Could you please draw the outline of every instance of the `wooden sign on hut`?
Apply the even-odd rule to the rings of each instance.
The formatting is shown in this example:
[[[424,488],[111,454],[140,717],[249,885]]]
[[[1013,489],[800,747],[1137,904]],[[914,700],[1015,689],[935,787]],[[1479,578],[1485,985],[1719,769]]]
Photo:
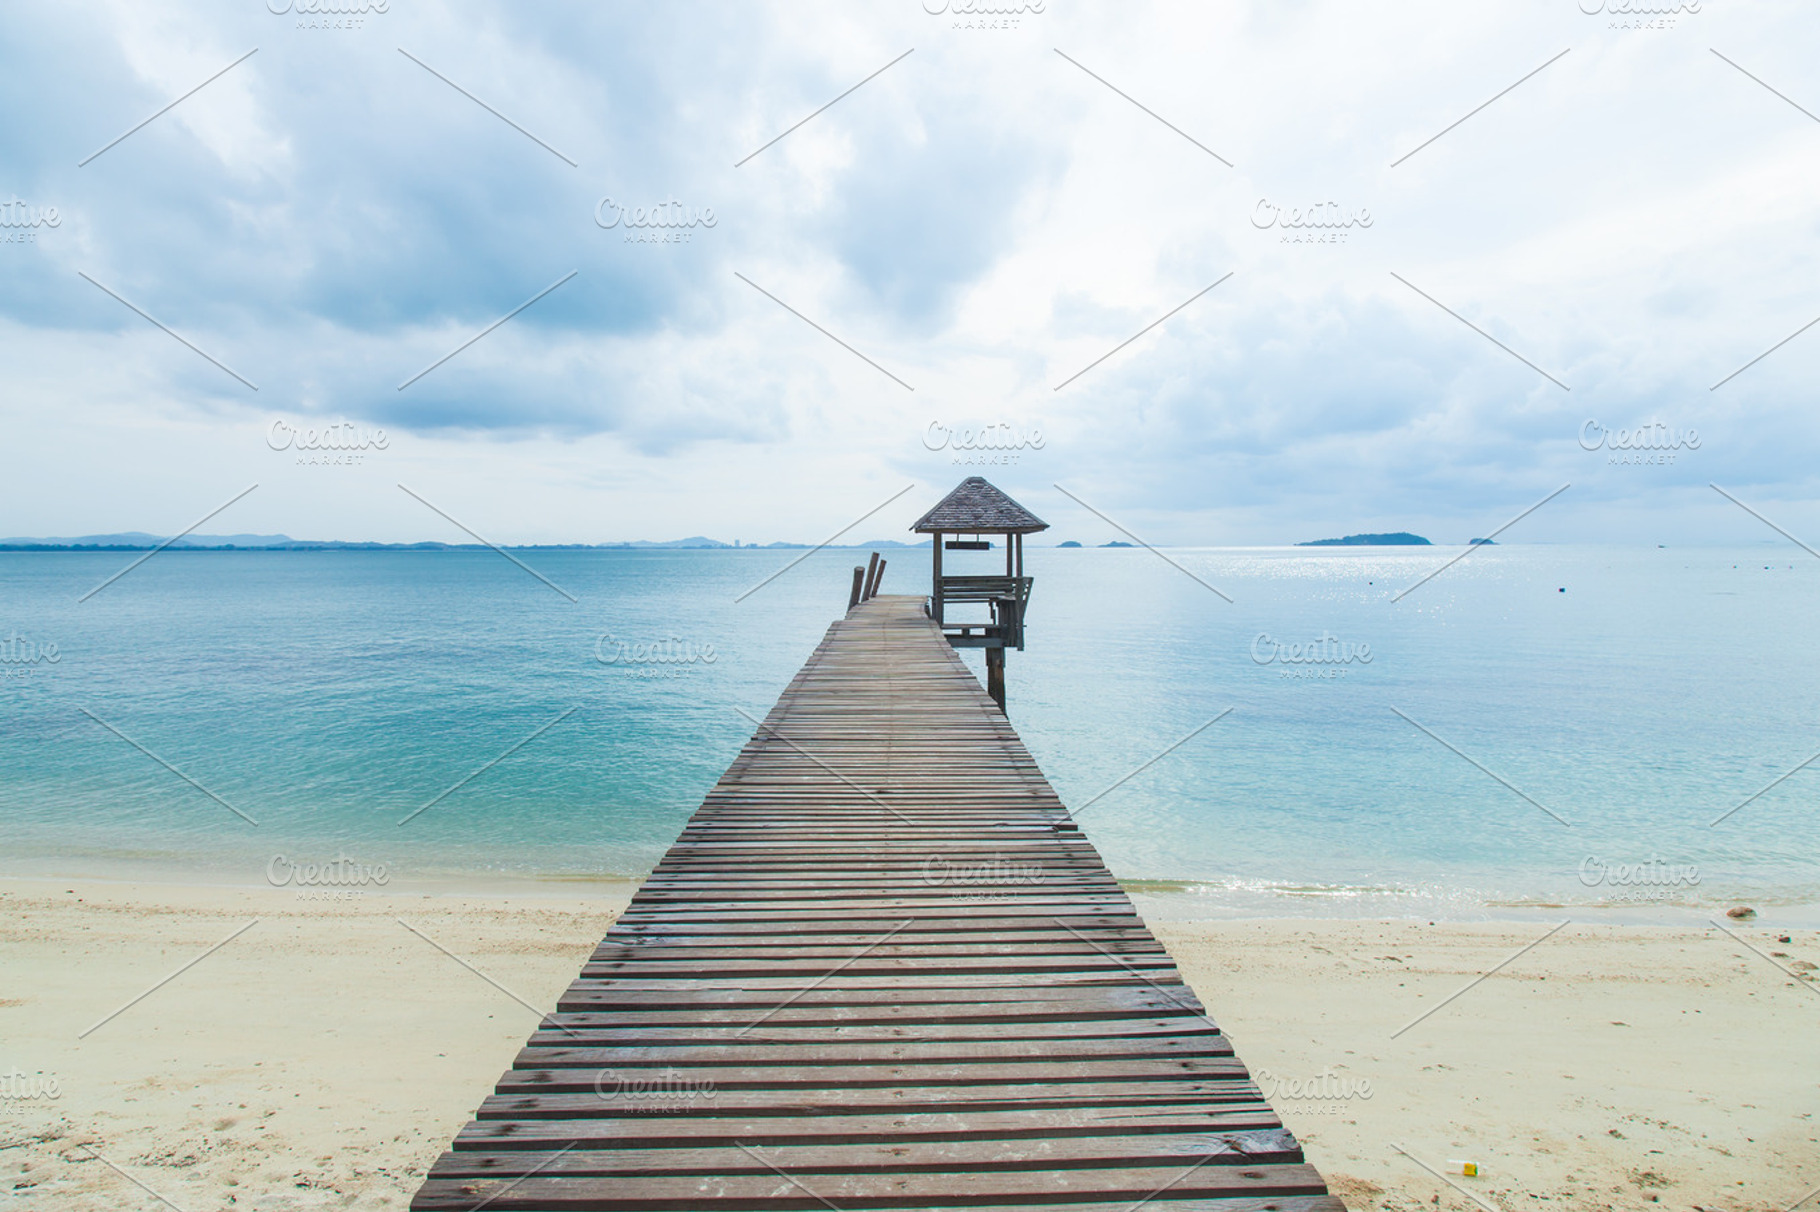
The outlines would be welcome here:
[[[1005,705],[1005,654],[1008,648],[1024,649],[1024,619],[1033,580],[1023,573],[1023,536],[1047,529],[1047,524],[981,477],[968,477],[912,526],[914,532],[932,535],[933,572],[928,611],[952,646],[984,648],[988,693],[1003,711]],[[943,551],[990,550],[994,536],[1002,537],[1005,560],[1004,575],[945,575]],[[984,620],[950,619],[950,608],[967,604],[985,605],[989,616]]]

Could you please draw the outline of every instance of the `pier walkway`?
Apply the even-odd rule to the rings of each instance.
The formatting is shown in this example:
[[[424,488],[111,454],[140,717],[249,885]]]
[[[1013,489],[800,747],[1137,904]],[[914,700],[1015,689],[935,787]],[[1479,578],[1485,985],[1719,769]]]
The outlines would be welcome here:
[[[837,621],[478,1112],[433,1167],[413,1210],[771,1210],[1066,1207],[1078,1212],[1343,1212],[1059,800],[1013,730],[913,596],[878,596]]]

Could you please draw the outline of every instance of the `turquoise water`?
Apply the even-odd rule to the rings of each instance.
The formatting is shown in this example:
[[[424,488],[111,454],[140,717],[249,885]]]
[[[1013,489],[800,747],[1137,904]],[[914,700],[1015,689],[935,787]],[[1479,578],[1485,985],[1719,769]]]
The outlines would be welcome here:
[[[1216,902],[1370,911],[1560,902],[1811,903],[1820,898],[1815,812],[1818,760],[1714,826],[1711,821],[1820,751],[1820,653],[1810,639],[1820,562],[1790,546],[1734,549],[1481,548],[1396,602],[1392,598],[1459,549],[1172,549],[1170,557],[1235,600],[1231,604],[1146,550],[1030,549],[1029,650],[1010,656],[1010,715],[1040,764],[1120,878],[1181,881]],[[516,553],[576,603],[490,552],[161,553],[84,602],[76,600],[136,557],[101,553],[0,554],[0,714],[7,736],[0,778],[1,866],[71,870],[128,861],[258,881],[276,855],[298,863],[347,857],[409,876],[642,873],[654,862],[753,729],[740,710],[761,717],[844,605],[854,551],[819,551],[738,603],[734,600],[798,553],[723,551]],[[893,553],[886,591],[926,591],[926,551]],[[1228,707],[1230,712],[1096,801],[1098,794]],[[1646,864],[1655,884],[1613,882]],[[199,791],[115,731],[194,779]]]

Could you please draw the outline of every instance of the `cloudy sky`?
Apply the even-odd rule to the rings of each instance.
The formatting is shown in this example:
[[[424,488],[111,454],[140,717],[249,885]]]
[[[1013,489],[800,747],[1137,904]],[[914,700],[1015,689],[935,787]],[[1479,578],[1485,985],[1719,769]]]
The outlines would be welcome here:
[[[1509,3],[1048,3],[1008,17],[931,11],[944,0],[491,4],[398,0],[351,17],[295,11],[359,0],[168,1],[11,6],[0,46],[0,283],[1,534],[172,533],[257,483],[201,530],[398,541],[464,537],[416,496],[499,542],[821,539],[913,484],[849,537],[890,537],[964,474],[984,473],[1075,538],[1118,536],[1054,485],[1158,544],[1272,544],[1356,530],[1411,529],[1454,543],[1488,531],[1566,483],[1573,487],[1503,536],[1514,541],[1779,542],[1709,483],[1818,542],[1820,324],[1727,378],[1820,316],[1820,18],[1791,0],[1686,5],[1667,15],[1583,11],[1598,0]],[[339,423],[387,437],[351,465],[306,464],[272,437]],[[1614,463],[1598,435],[1654,423],[1699,436],[1663,463]],[[984,427],[1029,443],[980,468],[940,437]],[[696,226],[632,231],[687,240],[632,243],[624,220],[664,205]],[[1286,228],[1300,214],[1348,226]]]

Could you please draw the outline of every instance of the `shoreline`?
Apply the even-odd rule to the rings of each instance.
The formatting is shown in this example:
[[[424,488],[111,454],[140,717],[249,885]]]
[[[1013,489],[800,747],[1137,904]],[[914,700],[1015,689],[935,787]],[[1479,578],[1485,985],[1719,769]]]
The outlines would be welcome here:
[[[1198,880],[1119,879],[1145,920],[1191,922],[1363,922],[1422,921],[1466,924],[1551,922],[1567,916],[1588,922],[1697,929],[1714,917],[1736,926],[1742,922],[1726,917],[1729,910],[1749,907],[1753,915],[1740,920],[1805,929],[1820,929],[1820,895],[1763,893],[1696,899],[1493,899],[1406,888],[1275,886],[1254,880],[1221,885]],[[179,864],[150,859],[13,861],[0,864],[0,880],[48,885],[73,881],[113,887],[232,890],[261,895],[292,893],[297,900],[380,899],[389,897],[566,898],[590,893],[630,896],[644,880],[645,873],[436,868],[426,872],[391,873],[378,883],[351,875],[346,883],[275,883],[247,875],[246,866]]]
[[[1147,921],[1204,922],[1390,922],[1510,923],[1553,922],[1565,916],[1592,923],[1698,929],[1714,918],[1733,925],[1755,922],[1799,929],[1820,929],[1820,892],[1767,889],[1711,897],[1566,899],[1489,897],[1435,886],[1314,886],[1255,880],[1206,881],[1123,877],[1119,882]],[[149,854],[58,858],[40,857],[0,861],[0,881],[26,881],[45,885],[72,881],[119,887],[236,890],[253,894],[300,893],[296,899],[326,901],[418,896],[559,899],[592,893],[630,897],[646,874],[609,871],[434,867],[415,871],[353,866],[314,885],[287,870],[291,882],[274,883],[268,872],[277,859],[203,862]],[[1752,916],[1731,920],[1728,910],[1750,908]]]

